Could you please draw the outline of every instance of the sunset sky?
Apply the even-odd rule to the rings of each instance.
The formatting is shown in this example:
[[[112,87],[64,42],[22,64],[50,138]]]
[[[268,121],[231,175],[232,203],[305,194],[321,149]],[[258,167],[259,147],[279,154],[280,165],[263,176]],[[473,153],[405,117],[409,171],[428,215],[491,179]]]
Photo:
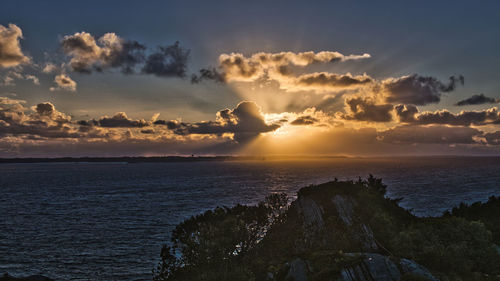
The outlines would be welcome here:
[[[500,3],[496,1],[314,1],[128,1],[7,1],[0,10],[0,157],[219,155],[350,155],[354,156],[451,154],[456,155],[500,154]]]

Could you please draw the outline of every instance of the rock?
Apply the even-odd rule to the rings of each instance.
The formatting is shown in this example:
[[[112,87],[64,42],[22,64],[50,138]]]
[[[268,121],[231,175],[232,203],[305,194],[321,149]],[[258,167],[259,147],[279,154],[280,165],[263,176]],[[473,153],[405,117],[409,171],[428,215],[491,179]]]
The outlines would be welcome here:
[[[364,251],[375,251],[379,249],[375,240],[373,232],[370,227],[360,221],[355,215],[354,211],[354,207],[356,203],[352,198],[348,198],[340,195],[336,195],[332,200],[332,201],[337,211],[339,217],[351,232],[354,239],[360,242]]]
[[[354,211],[353,210],[354,204],[352,200],[349,200],[343,196],[337,195],[332,199],[332,201],[335,206],[339,216],[342,221],[348,226],[352,226],[353,222],[353,215]]]
[[[323,215],[323,211],[317,203],[312,199],[308,197],[302,197],[304,196],[298,198],[296,206],[298,212],[303,218],[304,227],[309,228],[313,228],[319,230],[324,227]]]
[[[322,246],[326,243],[325,236],[325,224],[323,218],[324,213],[322,208],[312,199],[304,196],[300,196],[293,204],[293,208],[295,208],[298,214],[302,219],[302,225],[304,233],[305,242],[304,245],[298,246],[298,248],[304,247],[304,249],[312,246],[313,245]]]
[[[337,281],[394,281],[401,280],[402,276],[406,274],[411,274],[421,276],[426,278],[430,281],[440,281],[432,275],[427,269],[413,261],[406,259],[402,259],[398,261],[395,261],[389,257],[373,253],[350,253],[352,254],[345,254],[351,256],[363,255],[364,259],[359,263],[353,266],[345,268],[341,271],[341,278]]]
[[[434,281],[440,281],[430,273],[426,268],[411,260],[394,258],[375,253],[347,253],[346,256],[354,258],[353,260],[354,264],[346,267],[341,270],[337,281],[399,281],[405,276],[411,275],[425,278],[425,280]],[[307,260],[298,258],[287,264],[287,268],[286,275],[283,280],[301,281],[305,281],[309,280],[307,275],[314,276],[315,272]],[[359,261],[356,260],[359,256]],[[331,278],[337,278],[333,276]]]
[[[424,267],[411,260],[405,259],[401,259],[400,262],[400,266],[402,273],[419,275],[422,276],[426,277],[429,281],[440,281],[436,278]]]
[[[12,276],[7,273],[5,273],[1,278],[0,276],[0,281],[54,281],[53,279],[40,275],[33,275],[26,277],[21,277],[17,278]]]
[[[301,259],[297,258],[289,264],[289,269],[287,274],[284,280],[303,281],[308,281],[307,277],[308,267],[306,263]]]
[[[341,276],[339,281],[393,281],[400,280],[402,275],[399,270],[396,264],[387,257],[379,254],[361,254],[366,257],[358,264],[351,267],[344,268],[341,272]],[[359,254],[346,254],[352,256],[361,255]]]

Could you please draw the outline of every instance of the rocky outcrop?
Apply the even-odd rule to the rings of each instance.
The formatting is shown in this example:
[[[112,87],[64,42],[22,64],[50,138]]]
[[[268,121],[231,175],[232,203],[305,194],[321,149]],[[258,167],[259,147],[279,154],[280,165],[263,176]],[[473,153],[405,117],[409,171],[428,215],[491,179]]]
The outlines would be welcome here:
[[[357,212],[358,204],[355,198],[347,194],[335,194],[331,197],[316,197],[308,195],[299,196],[292,206],[296,211],[299,217],[299,222],[302,226],[306,243],[298,247],[306,247],[302,250],[306,252],[314,246],[320,249],[326,245],[336,245],[335,237],[347,236],[353,245],[363,252],[343,254],[345,258],[355,260],[355,262],[335,270],[337,277],[331,276],[339,281],[397,281],[410,276],[421,278],[432,281],[439,281],[427,269],[411,260],[391,257],[380,254],[381,250],[376,241],[373,231]],[[285,280],[306,281],[316,274],[310,264],[308,260],[298,258],[286,264]],[[332,263],[331,268],[336,267]]]
[[[364,223],[356,214],[354,209],[357,204],[355,200],[347,196],[336,195],[330,200],[325,201],[332,203],[337,214],[325,214],[324,209],[332,206],[323,206],[312,198],[305,196],[299,196],[293,205],[302,222],[306,247],[310,246],[314,244],[323,246],[326,245],[328,239],[336,233],[345,232],[347,231],[352,239],[353,243],[358,244],[360,250],[370,252],[377,251],[378,247],[374,237],[373,232],[369,226]],[[333,215],[338,217],[339,222],[345,226],[341,229],[330,228],[326,232],[324,217]]]

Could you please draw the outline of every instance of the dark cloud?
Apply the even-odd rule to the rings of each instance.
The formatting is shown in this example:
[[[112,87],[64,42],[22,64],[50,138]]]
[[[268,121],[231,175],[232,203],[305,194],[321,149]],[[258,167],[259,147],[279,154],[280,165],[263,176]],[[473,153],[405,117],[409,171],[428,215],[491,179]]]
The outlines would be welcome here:
[[[163,125],[167,127],[170,130],[178,129],[179,128],[187,125],[186,123],[180,122],[176,120],[157,120],[152,123],[155,125]]]
[[[108,128],[138,128],[150,126],[152,122],[141,119],[136,120],[128,118],[125,112],[117,112],[113,117],[104,116],[97,120],[82,120],[77,122],[78,125],[85,126],[98,126]]]
[[[20,44],[19,40],[23,38],[22,31],[19,27],[14,24],[9,24],[7,28],[0,24],[0,67],[13,67],[31,61],[28,57],[23,54]]]
[[[301,116],[297,118],[289,124],[294,125],[312,125],[320,121],[318,119],[313,117],[309,115],[305,115],[307,116]]]
[[[415,116],[419,111],[417,107],[413,105],[405,105],[399,104],[401,105],[396,105],[394,108],[398,117],[400,122],[407,123],[413,123],[415,120]]]
[[[265,121],[259,107],[253,102],[245,101],[240,103],[233,110],[229,109],[225,109],[218,112],[216,121],[207,121],[192,123],[186,123],[175,121],[170,121],[158,120],[153,123],[157,125],[165,125],[175,133],[179,135],[200,134],[211,134],[220,135],[226,133],[234,133],[234,140],[240,143],[248,141],[256,137],[261,133],[277,130],[281,126],[277,124],[268,125]]]
[[[458,126],[481,125],[496,123],[500,123],[500,112],[495,108],[478,111],[462,111],[457,114],[452,113],[447,110],[443,110],[431,112],[423,112],[419,113],[418,109],[412,105],[399,105],[395,107],[396,113],[400,121],[406,123],[426,125],[429,124],[441,124]]]
[[[438,103],[441,99],[442,93],[449,92],[455,90],[457,83],[464,84],[464,77],[460,75],[459,77],[451,76],[448,84],[446,84],[433,77],[426,77],[415,74],[414,75],[401,77],[396,79],[387,79],[381,83],[386,95],[386,101],[390,103],[397,103],[419,105],[424,105],[432,103]]]
[[[354,97],[356,98],[348,98],[345,100],[347,112],[346,114],[341,114],[341,117],[347,120],[365,121],[372,122],[390,122],[392,118],[393,105],[389,104],[377,104],[372,100],[368,98]]]
[[[468,127],[452,127],[437,125],[439,126],[428,126],[407,125],[403,126],[399,126],[379,133],[379,138],[384,142],[403,144],[425,143],[440,144],[472,144],[476,142],[475,138],[481,134],[480,130]]]
[[[112,67],[119,67],[123,73],[128,74],[134,73],[134,67],[139,64],[144,62],[145,58],[144,54],[145,46],[141,44],[136,41],[126,41],[122,43],[121,48],[113,51],[107,56],[108,64]]]
[[[102,71],[105,69],[120,69],[121,73],[132,74],[140,66],[141,72],[147,74],[152,74],[161,77],[185,77],[187,70],[187,64],[189,57],[190,51],[181,47],[179,42],[165,46],[159,46],[154,52],[147,52],[148,48],[144,45],[136,41],[125,40],[113,33],[106,33],[97,40],[90,34],[86,32],[82,32],[71,35],[65,36],[61,42],[64,53],[71,57],[69,64],[73,71],[83,73],[90,73],[93,71]],[[199,75],[206,75],[202,79],[207,79],[208,72],[204,72]]]
[[[35,109],[38,114],[41,115],[46,116],[50,116],[54,113],[55,109],[54,105],[53,104],[49,102],[44,102],[46,103],[41,103],[36,105]]]
[[[77,125],[84,126],[98,126],[99,124],[99,122],[95,120],[80,120],[76,122]]]
[[[133,73],[136,65],[144,62],[144,51],[146,47],[136,41],[127,41],[112,33],[106,33],[96,41],[94,37],[90,34],[85,32],[82,32],[71,35],[65,36],[61,42],[62,50],[68,55],[72,57],[69,64],[73,71],[83,73],[91,73],[93,70],[100,71],[107,68],[120,68],[123,73]]]
[[[203,81],[206,80],[214,81],[218,83],[225,83],[226,81],[225,74],[219,71],[215,68],[205,68],[199,70],[199,74],[192,74],[191,79],[191,83],[195,84]]]
[[[500,145],[500,131],[496,131],[496,132],[485,133],[483,136],[485,140],[486,140],[488,144],[493,145]]]
[[[185,77],[186,75],[188,57],[189,59],[190,50],[184,49],[180,47],[179,42],[175,42],[173,45],[167,46],[160,46],[156,52],[148,56],[142,69],[142,72],[148,74],[153,74],[157,76],[164,77]]]
[[[500,102],[499,100],[491,97],[487,97],[483,94],[479,94],[479,95],[476,94],[466,99],[458,101],[459,102],[455,103],[456,106],[475,105],[485,104],[498,103]]]

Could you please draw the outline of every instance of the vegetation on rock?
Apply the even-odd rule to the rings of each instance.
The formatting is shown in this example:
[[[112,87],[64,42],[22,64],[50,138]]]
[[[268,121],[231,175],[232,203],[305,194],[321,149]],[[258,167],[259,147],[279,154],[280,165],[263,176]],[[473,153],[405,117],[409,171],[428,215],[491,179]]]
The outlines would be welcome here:
[[[493,242],[498,242],[499,230],[500,200],[493,197],[486,203],[475,203],[470,206],[463,204],[438,218],[419,218],[399,206],[400,199],[385,198],[386,187],[381,180],[370,176],[367,180],[349,181],[336,181],[302,188],[298,193],[298,198],[290,206],[284,194],[274,194],[256,206],[221,207],[189,219],[178,225],[172,233],[171,243],[162,249],[160,262],[154,273],[154,281],[191,280],[217,281],[286,280],[314,280],[343,280],[342,273],[364,269],[367,253],[377,253],[387,257],[398,266],[395,270],[401,280],[432,280],[434,276],[444,281],[477,280],[500,280],[500,256]],[[404,263],[412,265],[417,269],[401,268]],[[425,275],[428,269],[433,276]]]

